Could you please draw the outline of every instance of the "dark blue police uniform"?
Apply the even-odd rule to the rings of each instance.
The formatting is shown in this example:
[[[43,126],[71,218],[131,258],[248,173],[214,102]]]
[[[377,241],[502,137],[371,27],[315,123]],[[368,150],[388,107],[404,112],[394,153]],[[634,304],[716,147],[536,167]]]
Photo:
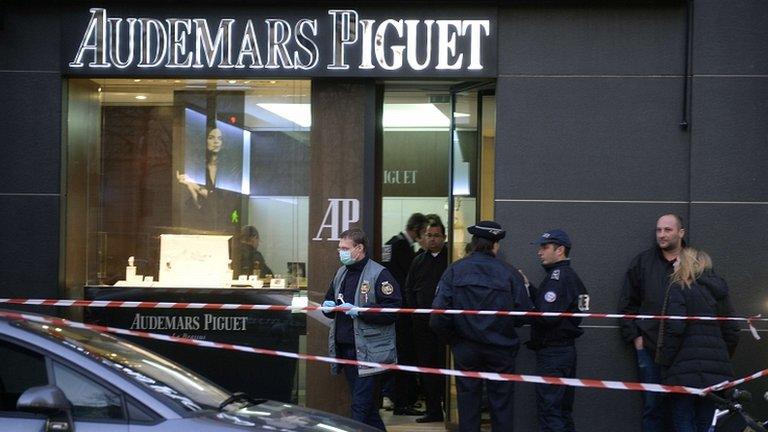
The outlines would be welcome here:
[[[518,270],[496,258],[491,252],[475,252],[452,264],[445,272],[440,281],[432,307],[442,309],[531,310],[533,306],[526,290],[523,279]],[[430,325],[437,334],[451,345],[456,367],[460,370],[514,373],[519,341],[515,328],[523,324],[519,318],[505,316],[445,315],[433,314],[430,319]],[[459,431],[480,431],[483,380],[468,378],[457,378]],[[514,382],[486,381],[493,431],[512,431],[513,421]],[[505,236],[499,224],[489,221],[483,221],[468,229],[471,234],[497,242]],[[478,231],[490,226],[491,232]]]
[[[531,322],[531,341],[527,343],[528,347],[536,351],[537,374],[543,376],[575,378],[577,359],[575,340],[584,332],[579,326],[582,318],[538,317]],[[586,288],[570,264],[568,259],[543,266],[547,273],[545,278],[531,294],[536,310],[542,312],[574,312],[585,311],[588,307]],[[540,432],[576,432],[572,415],[574,399],[575,387],[541,384],[536,384],[538,424]],[[570,247],[570,241],[565,233],[559,230],[554,230],[549,233],[562,233],[565,238],[559,241],[551,241],[552,236],[545,237],[537,243],[541,244],[549,242]]]

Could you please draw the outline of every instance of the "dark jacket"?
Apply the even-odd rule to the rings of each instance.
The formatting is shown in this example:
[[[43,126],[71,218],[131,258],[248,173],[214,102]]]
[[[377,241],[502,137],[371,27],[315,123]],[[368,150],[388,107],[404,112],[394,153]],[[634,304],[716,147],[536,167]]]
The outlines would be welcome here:
[[[656,362],[663,366],[662,379],[663,384],[688,386],[702,388],[735,378],[730,358],[734,353],[739,337],[739,325],[734,321],[698,321],[668,320],[662,325]],[[696,316],[733,316],[733,309],[729,300],[728,287],[725,281],[713,273],[709,272],[701,276],[689,289],[676,285],[670,286],[665,315]]]
[[[405,308],[407,304],[407,293],[405,290],[405,286],[407,274],[416,254],[413,248],[403,232],[389,239],[385,244],[382,251],[382,260],[381,264],[387,268],[403,291],[402,291],[404,306]]]
[[[511,310],[530,311],[533,307],[519,271],[490,254],[475,252],[451,265],[445,272],[440,280],[432,307],[439,309],[466,309],[507,311]],[[504,347],[516,347],[520,344],[515,329],[525,321],[513,317],[495,316],[431,314],[430,325],[435,333],[448,343],[454,343],[464,340]]]
[[[259,274],[260,278],[270,274],[274,275],[271,269],[266,263],[264,258],[261,252],[255,249],[252,245],[240,241],[240,261],[238,267],[239,272],[238,275],[252,275],[258,263]]]
[[[587,295],[587,290],[579,277],[570,265],[570,260],[564,260],[544,267],[548,273],[539,286],[530,293],[537,312],[579,312],[578,305],[579,295]],[[572,344],[574,339],[584,333],[580,326],[581,318],[542,317],[532,319],[531,342],[528,346],[533,349],[549,346]]]
[[[642,314],[661,315],[666,290],[669,284],[669,276],[673,271],[673,264],[664,257],[660,248],[656,246],[641,253],[634,258],[626,274],[618,306],[619,313],[628,314]],[[659,324],[658,320],[626,320],[621,321],[621,330],[622,336],[626,341],[631,343],[636,337],[643,336],[644,346],[652,353],[656,352]]]
[[[447,246],[444,246],[437,256],[434,256],[428,251],[418,254],[411,265],[406,280],[406,287],[404,291],[408,293],[408,299],[407,303],[412,307],[417,308],[430,308],[434,299],[437,286],[448,265],[448,253]],[[429,317],[422,314],[424,319]],[[413,317],[418,317],[418,314]]]

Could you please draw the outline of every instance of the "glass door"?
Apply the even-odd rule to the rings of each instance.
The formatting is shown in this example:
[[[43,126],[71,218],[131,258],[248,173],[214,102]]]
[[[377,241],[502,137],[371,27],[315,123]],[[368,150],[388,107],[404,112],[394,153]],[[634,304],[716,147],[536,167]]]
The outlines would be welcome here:
[[[448,197],[448,238],[452,262],[466,256],[466,251],[471,238],[467,231],[468,227],[480,220],[493,218],[493,194],[495,127],[495,82],[469,82],[453,86],[450,91],[451,103],[449,192]],[[456,394],[455,379],[451,378],[448,382],[446,393],[446,423],[454,425],[458,425],[458,413],[456,407]],[[450,366],[454,366],[449,352]]]

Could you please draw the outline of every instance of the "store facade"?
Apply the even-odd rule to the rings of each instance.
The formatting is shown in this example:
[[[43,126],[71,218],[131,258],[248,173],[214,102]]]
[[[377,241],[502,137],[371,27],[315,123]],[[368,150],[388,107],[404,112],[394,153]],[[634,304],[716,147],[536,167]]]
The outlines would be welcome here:
[[[3,92],[4,180],[0,196],[4,253],[0,297],[43,298],[148,298],[165,301],[272,302],[279,304],[321,300],[337,267],[337,234],[351,225],[370,233],[375,257],[382,243],[401,229],[410,212],[437,213],[447,222],[454,260],[461,256],[467,226],[482,218],[495,218],[510,231],[502,254],[534,279],[542,277],[530,241],[548,228],[565,228],[574,240],[573,262],[591,291],[593,311],[614,311],[625,267],[633,255],[651,244],[655,218],[668,211],[687,219],[691,241],[710,252],[733,290],[736,309],[742,315],[759,314],[766,306],[764,258],[758,234],[768,229],[764,138],[768,128],[768,61],[766,46],[768,7],[757,1],[632,2],[621,6],[587,2],[452,3],[436,8],[426,2],[290,3],[283,5],[195,2],[189,6],[136,2],[119,5],[78,2],[41,8],[14,1],[0,11],[0,80]],[[206,316],[187,315],[171,333],[325,354],[327,328],[318,316]],[[620,340],[616,323],[594,320],[580,341],[579,377],[634,381],[634,355]],[[279,398],[342,413],[346,404],[325,364],[275,363],[261,368],[283,372],[291,389],[274,389]],[[639,425],[640,399],[635,393],[579,389],[576,421],[596,431]],[[739,375],[763,368],[767,355],[763,346],[745,333],[736,360]],[[81,310],[83,318],[156,330],[161,317],[109,314]],[[517,420],[523,431],[533,427],[533,387],[517,386]],[[534,373],[532,354],[521,350],[519,372]]]

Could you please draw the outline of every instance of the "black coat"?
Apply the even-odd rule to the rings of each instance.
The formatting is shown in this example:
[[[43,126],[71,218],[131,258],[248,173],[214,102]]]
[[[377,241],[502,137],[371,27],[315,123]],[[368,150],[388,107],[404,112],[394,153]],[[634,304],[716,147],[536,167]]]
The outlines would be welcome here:
[[[406,237],[404,233],[400,233],[387,241],[383,247],[381,264],[385,266],[396,280],[400,287],[404,290],[408,271],[416,255],[411,244]],[[407,298],[405,291],[402,291],[403,296],[404,306]]]
[[[434,299],[437,286],[448,265],[448,253],[447,246],[444,246],[437,256],[434,256],[428,251],[418,254],[414,260],[411,266],[406,279],[406,286],[404,290],[409,295],[407,305],[416,308],[430,308]],[[429,315],[417,314],[413,317],[418,317],[428,319]]]
[[[735,321],[697,321],[667,320],[661,327],[656,361],[663,366],[662,384],[679,385],[700,388],[709,386],[734,378],[733,366],[730,360],[738,343],[739,327]],[[728,287],[725,281],[714,273],[708,272],[703,275],[687,289],[675,284],[670,287],[664,315],[701,316],[733,316],[734,312],[729,299]]]
[[[665,296],[669,282],[669,276],[673,271],[673,262],[666,260],[660,248],[656,246],[641,253],[634,258],[626,274],[618,306],[619,313],[626,314],[642,314],[657,315],[661,314]],[[642,336],[646,348],[652,353],[656,352],[657,339],[659,332],[659,320],[621,320],[621,332],[624,340],[630,343],[638,336]]]

